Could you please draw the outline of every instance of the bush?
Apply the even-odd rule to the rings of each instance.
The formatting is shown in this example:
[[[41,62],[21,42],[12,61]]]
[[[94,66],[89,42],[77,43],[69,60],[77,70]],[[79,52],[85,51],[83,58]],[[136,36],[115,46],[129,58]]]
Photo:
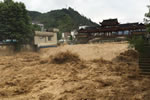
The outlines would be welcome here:
[[[135,50],[137,50],[139,52],[143,52],[144,48],[144,44],[146,41],[144,38],[144,36],[136,36],[132,37],[130,40],[129,38],[130,47],[135,48]]]

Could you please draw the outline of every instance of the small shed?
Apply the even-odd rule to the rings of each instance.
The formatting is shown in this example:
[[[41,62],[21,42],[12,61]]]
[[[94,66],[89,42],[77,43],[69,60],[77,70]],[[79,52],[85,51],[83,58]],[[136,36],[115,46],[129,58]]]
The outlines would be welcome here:
[[[57,32],[49,32],[35,31],[34,40],[34,44],[38,47],[40,48],[45,47],[50,47],[57,46]]]

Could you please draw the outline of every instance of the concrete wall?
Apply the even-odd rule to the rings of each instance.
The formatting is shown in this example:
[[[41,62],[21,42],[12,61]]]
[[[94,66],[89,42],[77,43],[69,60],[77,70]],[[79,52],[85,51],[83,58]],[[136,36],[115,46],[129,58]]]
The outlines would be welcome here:
[[[34,38],[34,44],[38,46],[38,47],[47,46],[52,46],[57,45],[57,33],[53,32],[42,32],[36,31]],[[50,39],[50,40],[49,41],[49,39]]]
[[[3,56],[13,54],[13,47],[8,45],[0,45],[0,56]]]
[[[13,55],[15,53],[14,50],[14,46],[11,44],[0,44],[0,56]],[[21,52],[28,51],[35,51],[35,49],[32,45],[24,44],[23,43],[21,50],[20,49]]]

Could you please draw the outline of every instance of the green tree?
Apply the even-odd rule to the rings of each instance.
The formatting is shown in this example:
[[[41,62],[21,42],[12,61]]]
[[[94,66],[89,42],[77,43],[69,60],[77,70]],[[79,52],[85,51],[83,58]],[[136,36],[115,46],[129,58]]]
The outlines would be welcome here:
[[[63,39],[62,38],[62,32],[58,32],[57,35],[57,40]]]
[[[135,50],[137,50],[139,52],[144,52],[144,48],[143,50],[145,41],[143,36],[133,36],[133,37],[129,39],[130,47],[135,48]]]
[[[11,40],[11,43],[13,43],[17,49],[16,45],[17,46],[18,46],[24,43],[31,43],[32,39],[33,39],[33,35],[32,26],[30,20],[30,16],[29,18],[28,13],[26,9],[24,4],[20,2],[15,2],[11,0],[4,0],[4,2],[0,2],[0,38],[1,36],[0,40],[7,40],[7,39]]]
[[[149,12],[145,14],[145,18],[146,17],[144,20],[147,26],[147,31],[150,32],[150,23],[149,25],[150,21],[150,6],[148,6]]]
[[[31,25],[33,26],[34,31],[41,31],[41,27],[39,25],[35,24]]]
[[[145,47],[144,49],[144,45],[147,44],[148,44],[148,42],[145,37],[146,34],[141,35],[143,36],[135,36],[130,39],[129,40],[130,46],[133,47],[142,54],[143,52],[144,54],[146,50],[147,51]],[[148,5],[149,11],[149,12],[145,14],[145,18],[146,17],[144,20],[147,27],[147,31],[150,32],[150,23],[149,25],[150,19],[150,8]]]

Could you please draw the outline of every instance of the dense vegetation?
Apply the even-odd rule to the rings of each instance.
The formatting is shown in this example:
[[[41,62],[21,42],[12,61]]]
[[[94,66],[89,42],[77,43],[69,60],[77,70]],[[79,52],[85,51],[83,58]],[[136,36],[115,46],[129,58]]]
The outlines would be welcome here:
[[[71,8],[67,8],[69,9],[54,10],[47,13],[42,13],[33,11],[29,11],[29,15],[31,16],[33,22],[37,23],[41,23],[44,24],[45,28],[56,28],[60,29],[61,32],[69,32],[74,29],[76,29],[81,25],[97,26],[97,24],[93,22],[89,19],[79,14],[78,12]]]
[[[16,45],[24,43],[31,43],[33,36],[32,27],[28,13],[28,11],[26,9],[24,4],[22,3],[15,2],[12,0],[4,0],[4,2],[0,2],[0,41],[4,41],[8,40],[12,43]]]
[[[149,12],[145,14],[145,18],[146,16],[145,21],[147,25],[147,29],[150,33],[150,23],[149,25],[150,21],[150,6],[148,6],[149,10]]]
[[[133,38],[129,40],[129,42],[131,45],[133,47],[138,51],[141,53],[145,53],[147,51],[145,47],[144,49],[144,45],[146,44],[150,44],[149,43],[147,35],[149,34],[143,34],[143,36],[137,36],[131,37]],[[145,17],[147,18],[144,19],[145,23],[147,26],[147,31],[150,32],[150,22],[149,24],[150,20],[149,21],[150,17],[150,6],[149,8],[149,12],[145,14]],[[147,49],[149,49],[148,47]],[[150,38],[150,37],[149,36],[149,38]]]

